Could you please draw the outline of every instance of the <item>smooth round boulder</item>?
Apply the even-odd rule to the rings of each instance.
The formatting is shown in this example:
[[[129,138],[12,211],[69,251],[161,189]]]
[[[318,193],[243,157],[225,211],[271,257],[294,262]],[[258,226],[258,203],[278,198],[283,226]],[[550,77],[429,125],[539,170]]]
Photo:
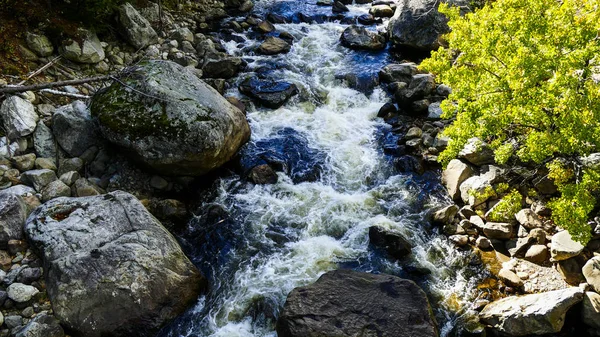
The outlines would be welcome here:
[[[412,281],[390,275],[365,273],[348,270],[336,270],[323,275],[312,285],[296,288],[289,295],[277,323],[277,337],[298,337],[315,336],[326,337],[349,336],[365,336],[394,337],[400,336],[423,337],[439,336],[430,305],[424,292]]]
[[[56,316],[72,336],[100,337],[105,336],[154,336],[162,326],[192,305],[206,285],[206,280],[184,254],[174,238],[145,208],[133,195],[120,191],[116,191],[105,195],[77,198],[65,197],[54,199],[37,208],[28,219],[25,230],[32,246],[43,259],[47,292]]]
[[[96,94],[92,99],[91,112],[98,121],[101,131],[105,138],[129,153],[131,157],[164,175],[176,175],[199,176],[219,167],[229,160],[250,137],[250,129],[244,114],[224,98],[214,89],[198,78],[191,71],[173,62],[156,60],[141,63],[126,69],[119,80],[114,82],[110,87]]]

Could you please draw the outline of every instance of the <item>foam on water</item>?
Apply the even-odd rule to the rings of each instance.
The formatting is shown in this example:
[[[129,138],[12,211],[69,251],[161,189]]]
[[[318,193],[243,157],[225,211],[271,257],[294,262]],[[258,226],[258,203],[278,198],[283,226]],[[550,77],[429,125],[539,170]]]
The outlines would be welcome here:
[[[273,76],[293,82],[310,94],[308,99],[301,102],[296,98],[284,107],[274,110],[250,107],[248,114],[252,129],[252,141],[269,138],[285,127],[294,129],[306,137],[310,145],[327,155],[326,165],[320,181],[294,184],[289,177],[280,172],[278,184],[262,186],[233,184],[237,178],[223,179],[215,203],[238,215],[239,233],[245,243],[232,251],[228,266],[214,266],[210,292],[173,327],[165,334],[171,336],[274,336],[274,320],[288,293],[294,288],[312,283],[322,274],[343,264],[349,264],[361,270],[402,274],[404,267],[397,263],[375,256],[369,247],[368,228],[377,225],[404,234],[414,245],[412,266],[429,270],[429,274],[420,282],[440,301],[437,305],[443,335],[448,333],[457,314],[465,306],[458,300],[451,304],[443,299],[460,299],[465,301],[472,297],[476,278],[470,279],[461,272],[469,260],[469,254],[458,251],[444,238],[428,230],[426,214],[430,208],[446,201],[441,194],[424,192],[424,186],[412,177],[396,174],[381,150],[376,138],[377,131],[387,126],[375,114],[387,98],[379,89],[368,96],[342,85],[334,76],[340,71],[376,71],[388,60],[370,55],[359,56],[372,60],[363,65],[357,59],[357,55],[339,46],[338,38],[345,26],[335,23],[326,23],[321,25],[293,24],[277,25],[278,30],[289,32],[297,38],[289,54],[274,57],[258,56],[252,58],[250,67],[266,62],[281,62],[288,65],[273,72]],[[231,53],[239,53],[243,46],[229,42],[226,47]],[[275,230],[284,238],[280,243],[268,236]],[[257,7],[264,6],[266,2],[258,2]],[[318,99],[327,92],[326,100]],[[248,40],[245,45],[256,43]]]

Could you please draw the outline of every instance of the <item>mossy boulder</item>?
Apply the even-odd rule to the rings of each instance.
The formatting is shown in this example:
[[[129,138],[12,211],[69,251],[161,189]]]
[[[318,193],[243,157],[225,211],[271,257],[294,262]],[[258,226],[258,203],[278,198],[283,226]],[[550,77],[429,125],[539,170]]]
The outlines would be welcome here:
[[[133,158],[162,174],[175,175],[200,176],[222,165],[229,160],[250,137],[250,129],[244,114],[216,91],[185,68],[173,62],[154,60],[127,68],[113,85],[93,96],[91,108],[92,116],[97,119],[102,133],[106,139],[130,153]]]

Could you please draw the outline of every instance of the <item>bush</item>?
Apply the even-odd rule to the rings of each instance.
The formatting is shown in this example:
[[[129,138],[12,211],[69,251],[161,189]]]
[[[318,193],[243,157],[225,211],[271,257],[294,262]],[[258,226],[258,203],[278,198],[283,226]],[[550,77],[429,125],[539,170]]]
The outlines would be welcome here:
[[[556,181],[562,196],[550,204],[556,224],[570,231],[574,238],[585,243],[591,238],[587,217],[594,208],[594,195],[600,188],[597,168],[583,167],[577,157],[600,151],[600,86],[597,78],[600,67],[600,45],[598,35],[600,28],[600,0],[499,0],[488,4],[475,12],[461,17],[458,8],[450,8],[442,3],[439,10],[448,16],[452,32],[447,35],[448,47],[437,50],[420,67],[437,74],[438,80],[453,87],[453,92],[442,105],[445,118],[457,118],[444,132],[451,140],[448,147],[439,157],[444,164],[456,157],[469,138],[478,137],[487,141],[495,152],[496,161],[502,164],[513,158],[526,162],[549,165],[551,174],[558,175],[558,166],[563,167],[563,173],[571,169],[572,175]]]

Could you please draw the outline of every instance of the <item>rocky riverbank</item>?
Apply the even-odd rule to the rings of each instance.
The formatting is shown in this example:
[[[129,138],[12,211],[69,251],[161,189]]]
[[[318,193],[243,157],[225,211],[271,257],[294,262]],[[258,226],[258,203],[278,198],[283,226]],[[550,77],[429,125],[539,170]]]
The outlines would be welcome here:
[[[370,54],[399,52],[401,56],[381,68],[376,75],[366,77],[359,73],[335,74],[341,84],[366,94],[382,89],[392,99],[373,113],[390,125],[382,149],[398,173],[410,176],[439,173],[453,203],[431,213],[431,220],[459,250],[472,250],[491,272],[468,311],[477,311],[475,328],[457,330],[481,336],[487,332],[519,336],[565,332],[562,326],[594,335],[600,328],[600,261],[600,236],[583,246],[553,224],[546,203],[558,192],[545,171],[527,166],[497,166],[487,145],[475,137],[442,172],[437,156],[449,143],[442,130],[452,121],[442,119],[440,104],[452,90],[418,67],[419,58],[443,43],[440,35],[448,30],[443,16],[433,9],[435,1],[316,1],[322,12],[251,12],[255,4],[249,0],[205,1],[186,2],[167,10],[152,1],[141,7],[123,3],[114,14],[115,33],[100,37],[81,26],[73,38],[53,42],[42,27],[27,32],[20,49],[31,69],[43,69],[25,85],[111,74],[101,81],[1,96],[0,114],[4,131],[0,144],[0,336],[154,336],[168,323],[194,305],[211,284],[183,252],[173,234],[191,221],[228,223],[227,210],[198,204],[196,188],[212,185],[216,177],[238,175],[234,183],[275,184],[286,175],[295,184],[320,180],[327,159],[294,129],[282,129],[271,143],[249,143],[251,130],[245,115],[247,106],[276,110],[297,101],[310,106],[328,101],[324,89],[309,90],[293,79],[273,77],[271,72],[283,65],[275,62],[261,68],[251,68],[256,56],[275,57],[288,54],[298,41],[297,33],[279,28],[281,24],[338,22],[345,25],[338,38],[342,47]],[[250,310],[273,311],[279,336],[336,335],[371,331],[382,336],[410,335],[437,336],[440,330],[426,294],[414,283],[391,275],[336,271],[324,274],[316,283],[292,290],[281,312],[267,301]],[[415,251],[413,244],[405,235],[372,221],[365,229],[371,245],[386,252],[389,261],[401,261]],[[265,234],[280,246],[287,244],[284,231]],[[21,79],[0,75],[0,88],[15,86]],[[238,34],[251,35],[258,43],[233,47],[240,38]],[[365,5],[369,13],[351,11],[353,4]],[[203,241],[218,240],[227,235],[204,236]],[[214,251],[215,259],[222,258],[223,251]],[[240,48],[244,56],[231,52]],[[274,143],[277,151],[266,148]]]

